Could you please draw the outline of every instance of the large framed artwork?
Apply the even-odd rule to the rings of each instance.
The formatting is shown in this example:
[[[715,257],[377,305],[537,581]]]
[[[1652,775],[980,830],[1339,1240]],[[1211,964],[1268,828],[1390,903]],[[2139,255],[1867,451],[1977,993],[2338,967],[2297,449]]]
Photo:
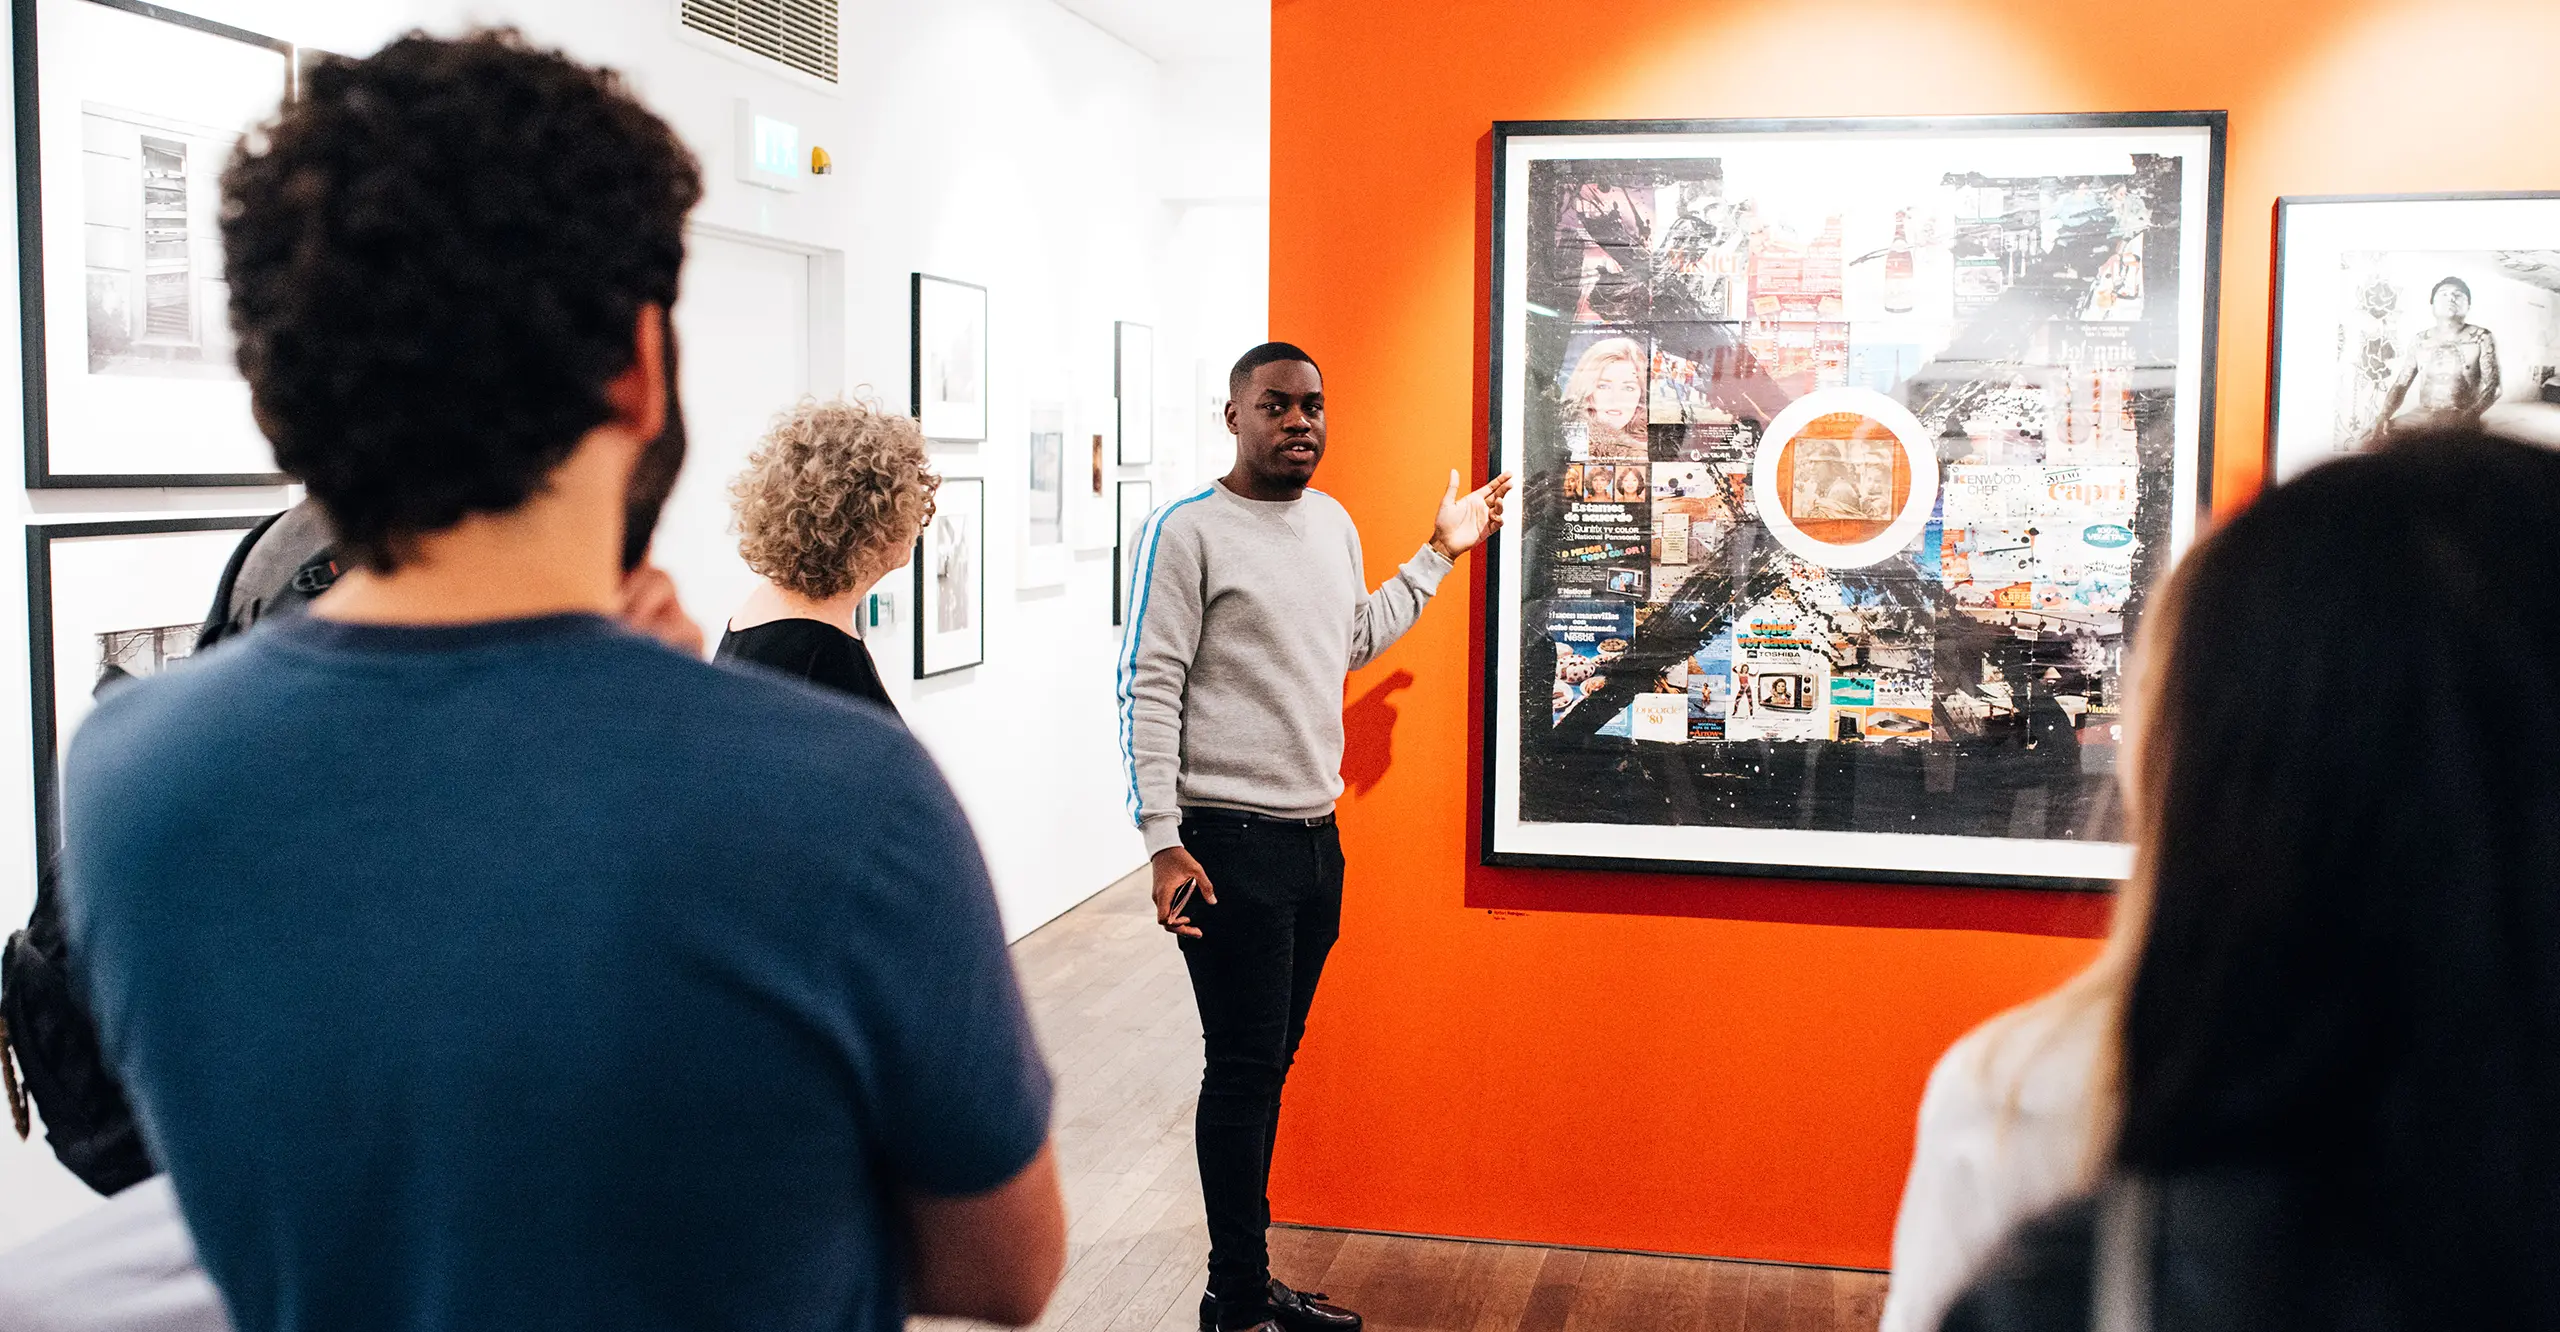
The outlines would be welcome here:
[[[988,438],[988,293],[985,287],[917,272],[912,275],[912,399],[917,420],[928,439],[943,442],[981,443]]]
[[[228,560],[244,533],[265,519],[254,515],[31,525],[26,529],[35,806],[39,856],[48,860],[58,844],[60,763],[68,739],[87,715],[97,692],[127,678],[150,675],[191,654]]]
[[[1144,466],[1154,462],[1154,369],[1152,327],[1123,321],[1114,324],[1115,390],[1119,444],[1118,462],[1125,466]]]
[[[983,663],[985,644],[985,485],[982,478],[945,477],[936,496],[934,515],[919,536],[913,563],[915,571],[916,678],[925,679]]]
[[[2277,200],[2272,389],[2269,404],[2267,475],[2280,482],[2325,459],[2365,449],[2386,432],[2469,421],[2497,431],[2560,446],[2560,192],[2375,196],[2291,196]]]
[[[2127,646],[2151,590],[2207,511],[2224,116],[2201,112],[1912,120],[1502,123],[1494,126],[1491,466],[1519,477],[1518,517],[1491,550],[1481,851],[1486,862],[2018,886],[2107,887],[2131,866],[2116,775]]]
[[[219,228],[219,174],[243,134],[275,113],[294,87],[295,50],[292,44],[139,0],[13,0],[26,473],[31,488],[280,484],[270,447],[251,417],[248,391],[235,366]]]
[[[1114,582],[1112,624],[1121,625],[1134,608],[1141,574],[1135,566],[1144,526],[1152,507],[1152,483],[1144,480],[1124,480],[1117,484],[1115,538],[1113,553]]]

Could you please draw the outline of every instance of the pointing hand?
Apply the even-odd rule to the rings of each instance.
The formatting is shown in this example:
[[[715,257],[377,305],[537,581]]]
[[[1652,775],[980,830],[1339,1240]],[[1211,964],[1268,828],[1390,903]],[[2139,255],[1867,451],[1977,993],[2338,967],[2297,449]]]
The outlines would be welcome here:
[[[1437,509],[1431,545],[1452,560],[1479,544],[1502,524],[1504,499],[1512,485],[1512,478],[1507,472],[1461,498],[1459,472],[1451,470],[1448,487]]]

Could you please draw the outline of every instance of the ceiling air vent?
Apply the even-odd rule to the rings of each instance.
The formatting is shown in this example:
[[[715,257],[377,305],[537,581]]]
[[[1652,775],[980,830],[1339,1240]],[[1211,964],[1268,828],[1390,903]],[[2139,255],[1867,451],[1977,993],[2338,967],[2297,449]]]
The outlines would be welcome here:
[[[838,82],[838,0],[678,0],[683,26],[831,84]]]

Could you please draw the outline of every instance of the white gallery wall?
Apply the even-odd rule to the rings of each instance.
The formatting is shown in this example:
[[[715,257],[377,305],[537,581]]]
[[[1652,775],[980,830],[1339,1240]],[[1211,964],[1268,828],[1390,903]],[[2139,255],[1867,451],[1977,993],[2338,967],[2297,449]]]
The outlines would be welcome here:
[[[943,473],[987,479],[985,664],[926,681],[912,680],[914,590],[908,570],[890,576],[895,620],[868,632],[892,694],[957,789],[986,851],[1009,936],[1018,938],[1140,864],[1144,853],[1125,813],[1114,704],[1110,493],[1122,479],[1151,480],[1158,503],[1225,468],[1231,453],[1209,414],[1226,363],[1266,334],[1268,50],[1160,63],[1049,0],[846,0],[840,86],[828,91],[752,58],[713,51],[674,25],[672,0],[176,0],[175,7],[300,44],[359,54],[413,25],[444,34],[474,22],[512,22],[537,40],[619,69],[702,157],[708,190],[678,315],[693,453],[658,552],[713,636],[748,580],[725,531],[724,485],[766,414],[794,392],[866,389],[900,412],[909,406],[909,274],[920,270],[989,288],[989,440],[933,449]],[[1087,437],[1110,420],[1114,320],[1151,324],[1156,341],[1156,460],[1146,467],[1106,467],[1104,496],[1090,500]],[[1018,588],[1030,413],[1052,403],[1066,413],[1069,546],[1063,586]],[[285,490],[28,491],[19,486],[16,514],[24,522],[275,510]],[[33,892],[29,708],[1,710],[0,823],[0,928],[24,919]],[[0,1138],[0,1249],[94,1201],[41,1145]],[[836,170],[793,195],[743,183],[735,172],[734,104],[742,96],[832,154]],[[9,532],[0,562],[0,697],[28,698],[24,542]],[[846,837],[899,836],[847,810]],[[9,458],[19,456],[16,402],[0,410]],[[8,320],[0,355],[15,355],[16,326]]]

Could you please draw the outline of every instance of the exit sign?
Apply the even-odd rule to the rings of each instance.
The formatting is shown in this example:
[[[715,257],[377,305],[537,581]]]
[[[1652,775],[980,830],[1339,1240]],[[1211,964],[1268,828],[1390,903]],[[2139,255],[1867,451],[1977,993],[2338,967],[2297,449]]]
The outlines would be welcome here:
[[[751,184],[784,191],[798,191],[805,188],[809,172],[800,126],[757,109],[748,99],[740,98],[735,101],[736,145],[739,178]]]

